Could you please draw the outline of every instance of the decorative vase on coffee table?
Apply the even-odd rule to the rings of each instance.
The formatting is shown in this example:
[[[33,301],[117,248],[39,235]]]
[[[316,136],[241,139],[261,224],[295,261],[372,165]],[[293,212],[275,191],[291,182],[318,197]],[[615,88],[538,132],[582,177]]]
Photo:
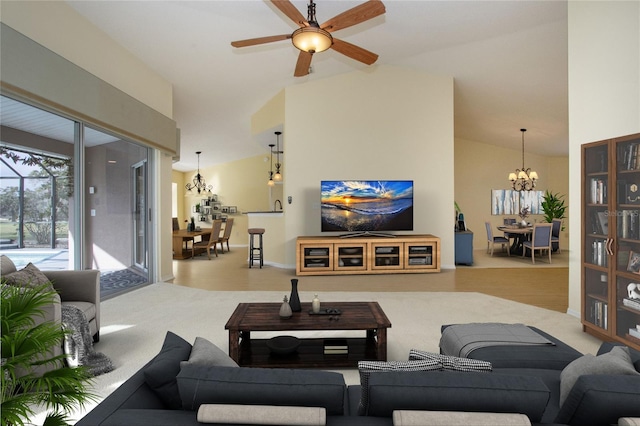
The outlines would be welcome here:
[[[293,312],[299,312],[301,311],[301,307],[300,300],[297,287],[298,281],[298,279],[291,279],[291,287],[292,285],[291,294],[289,300],[289,305],[290,305]]]

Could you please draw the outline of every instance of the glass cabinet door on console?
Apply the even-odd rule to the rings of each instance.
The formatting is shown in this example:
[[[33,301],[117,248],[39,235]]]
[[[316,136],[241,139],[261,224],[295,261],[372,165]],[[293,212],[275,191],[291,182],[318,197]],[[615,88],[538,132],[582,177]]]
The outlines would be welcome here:
[[[371,253],[372,263],[371,268],[375,270],[384,270],[403,269],[404,257],[403,243],[389,243],[386,242],[382,243],[371,243]]]
[[[350,270],[355,271],[367,269],[367,261],[366,244],[360,244],[343,243],[339,244],[334,244],[334,262],[335,270]]]
[[[301,267],[301,271],[313,272],[325,270],[333,270],[333,245],[327,244],[307,244],[300,247],[300,254],[302,258]]]
[[[405,243],[405,268],[426,268],[434,266],[434,259],[435,249],[433,244],[425,243]]]
[[[584,145],[582,151],[583,176],[582,213],[583,232],[582,275],[582,320],[585,331],[600,337],[613,338],[636,348],[640,348],[640,265],[640,134]]]

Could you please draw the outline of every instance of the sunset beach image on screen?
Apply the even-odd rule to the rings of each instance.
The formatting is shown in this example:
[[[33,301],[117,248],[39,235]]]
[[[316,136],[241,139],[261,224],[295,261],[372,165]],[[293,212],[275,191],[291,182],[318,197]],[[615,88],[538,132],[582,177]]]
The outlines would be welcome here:
[[[413,180],[395,180],[391,181],[379,180],[328,180],[321,182],[321,228],[322,232],[337,231],[360,232],[393,231],[404,231],[413,230]]]

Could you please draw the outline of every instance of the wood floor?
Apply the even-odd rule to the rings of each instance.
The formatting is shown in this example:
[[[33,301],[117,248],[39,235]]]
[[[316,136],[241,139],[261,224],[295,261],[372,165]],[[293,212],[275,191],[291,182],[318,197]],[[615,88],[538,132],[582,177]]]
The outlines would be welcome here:
[[[421,292],[477,292],[565,313],[568,307],[568,265],[562,260],[569,257],[564,251],[561,259],[550,266],[537,261],[534,267],[529,262],[521,262],[517,259],[504,259],[504,267],[478,267],[459,267],[454,270],[444,270],[440,273],[430,274],[352,275],[348,276],[311,276],[299,277],[299,291],[320,294],[324,291]],[[173,261],[174,284],[203,289],[222,291],[282,291],[284,296],[291,290],[290,279],[295,278],[295,271],[266,265],[261,269],[256,266],[249,269],[247,259],[247,247],[231,247],[231,251],[208,260],[206,254],[193,259]],[[493,262],[501,260],[494,257]],[[484,263],[479,259],[478,264]]]

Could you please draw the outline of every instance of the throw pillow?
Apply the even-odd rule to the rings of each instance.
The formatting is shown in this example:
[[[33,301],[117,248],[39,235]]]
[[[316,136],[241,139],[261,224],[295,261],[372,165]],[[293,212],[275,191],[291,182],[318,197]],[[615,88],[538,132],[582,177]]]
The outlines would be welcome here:
[[[492,371],[492,364],[487,361],[458,357],[422,351],[414,349],[411,349],[409,355],[409,360],[432,360],[440,362],[445,370],[468,372],[473,371],[488,372]]]
[[[0,274],[1,276],[5,276],[11,273],[16,272],[17,268],[16,269],[15,265],[11,259],[5,255],[0,255]]]
[[[197,417],[198,423],[269,425],[293,425],[324,426],[326,423],[326,409],[323,407],[306,407],[262,405],[216,404],[201,404],[198,410]]]
[[[358,361],[358,368],[360,376],[361,392],[361,397],[358,409],[358,415],[367,415],[369,395],[369,378],[372,372],[399,371],[437,371],[442,370],[442,365],[439,361],[431,360],[416,360],[414,361],[386,361]]]
[[[30,263],[20,270],[9,274],[3,277],[7,284],[15,286],[37,288],[42,288],[47,291],[55,291],[50,281],[36,266]]]
[[[187,360],[191,352],[191,344],[175,334],[171,332],[167,332],[162,348],[159,354],[145,367],[144,372],[145,381],[164,403],[167,408],[174,409],[180,409],[182,405],[177,383],[176,377],[180,371],[180,362]]]
[[[188,361],[181,361],[181,368],[187,364],[211,366],[221,366],[238,367],[238,364],[232,359],[221,349],[211,342],[201,337],[196,337]]]
[[[610,352],[597,356],[587,354],[570,363],[561,373],[560,378],[561,380],[559,405],[562,406],[576,381],[582,375],[640,375],[633,366],[628,348],[624,346],[616,346]]]

